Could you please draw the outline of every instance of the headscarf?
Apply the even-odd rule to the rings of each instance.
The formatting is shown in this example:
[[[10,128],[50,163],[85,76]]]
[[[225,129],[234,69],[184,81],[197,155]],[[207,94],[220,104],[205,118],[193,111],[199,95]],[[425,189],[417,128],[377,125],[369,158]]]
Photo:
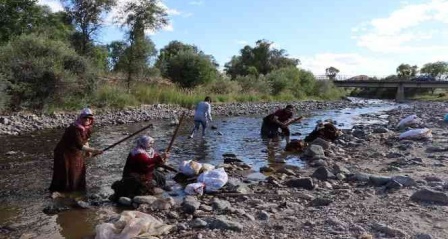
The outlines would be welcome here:
[[[149,146],[150,143],[154,143],[155,140],[151,137],[147,135],[143,135],[138,138],[136,142],[136,147],[131,151],[131,155],[134,156],[137,154],[141,153],[146,154],[149,158],[153,158],[155,153],[153,147]]]
[[[77,128],[81,129],[83,134],[85,134],[89,128],[90,129],[93,125],[93,111],[89,108],[84,108],[81,112],[77,119],[74,123],[74,124]],[[90,125],[86,125],[88,126],[82,124],[82,119],[88,117],[92,118],[92,122]]]

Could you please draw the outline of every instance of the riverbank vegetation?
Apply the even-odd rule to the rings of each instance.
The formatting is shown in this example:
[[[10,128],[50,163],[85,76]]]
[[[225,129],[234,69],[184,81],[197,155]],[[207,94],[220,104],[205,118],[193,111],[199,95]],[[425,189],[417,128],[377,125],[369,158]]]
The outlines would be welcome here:
[[[65,11],[53,12],[46,6],[37,5],[37,0],[5,0],[0,6],[3,16],[0,20],[0,112],[28,110],[45,112],[57,110],[72,110],[85,106],[121,108],[143,104],[170,103],[190,106],[210,94],[216,102],[287,101],[309,99],[337,99],[346,93],[334,87],[330,81],[317,81],[311,72],[298,68],[299,59],[289,57],[284,49],[276,49],[269,40],[258,40],[254,46],[245,46],[221,68],[213,56],[201,51],[200,47],[174,40],[159,50],[148,36],[147,31],[157,31],[170,22],[165,8],[155,0],[139,0],[130,2],[119,11],[121,15],[114,20],[120,24],[125,33],[123,40],[102,44],[96,40],[97,33],[104,25],[109,12],[118,8],[115,0],[82,1],[78,0],[62,0]]]

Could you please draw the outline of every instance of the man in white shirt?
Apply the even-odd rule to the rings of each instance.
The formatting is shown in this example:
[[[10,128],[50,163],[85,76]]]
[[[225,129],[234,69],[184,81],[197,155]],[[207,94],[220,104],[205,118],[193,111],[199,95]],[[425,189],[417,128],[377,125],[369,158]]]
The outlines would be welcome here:
[[[199,103],[198,104],[195,111],[194,120],[194,127],[189,138],[193,138],[194,134],[197,129],[198,131],[201,124],[202,126],[202,135],[204,138],[205,134],[205,130],[207,126],[207,120],[212,121],[211,112],[211,98],[207,96],[204,100]]]

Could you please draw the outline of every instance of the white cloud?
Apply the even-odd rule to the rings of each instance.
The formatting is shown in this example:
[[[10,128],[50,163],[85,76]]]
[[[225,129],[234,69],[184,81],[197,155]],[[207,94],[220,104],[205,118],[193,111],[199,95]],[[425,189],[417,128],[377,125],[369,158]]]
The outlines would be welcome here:
[[[190,1],[189,4],[192,5],[202,5],[204,2],[200,0],[198,1]]]
[[[236,40],[235,43],[239,45],[248,45],[248,42],[244,40]]]
[[[430,25],[431,23],[448,24],[448,0],[431,0],[426,3],[418,4],[405,4],[399,9],[393,12],[387,17],[374,19],[367,23],[362,23],[358,26],[351,29],[354,34],[353,39],[357,40],[357,45],[368,49],[375,52],[388,53],[407,53],[415,51],[442,50],[446,51],[447,47],[443,45],[438,45],[433,42],[434,39],[439,39],[444,36],[448,41],[448,38],[435,28],[434,24]]]
[[[318,75],[325,75],[325,69],[331,66],[335,67],[340,70],[339,75],[348,75],[352,76],[357,75],[381,76],[390,74],[394,72],[396,66],[389,60],[380,59],[371,57],[366,57],[356,53],[346,53],[342,54],[328,53],[320,53],[313,56],[303,57],[297,57],[301,60],[301,64],[299,67],[306,70],[310,70],[313,74]]]
[[[38,0],[38,4],[41,5],[45,5],[49,6],[52,11],[55,12],[64,10],[61,4],[60,0]]]

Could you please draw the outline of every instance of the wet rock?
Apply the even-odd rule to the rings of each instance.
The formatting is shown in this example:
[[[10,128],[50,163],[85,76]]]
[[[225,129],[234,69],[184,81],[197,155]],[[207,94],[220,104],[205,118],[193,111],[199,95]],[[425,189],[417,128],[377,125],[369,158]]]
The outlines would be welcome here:
[[[425,233],[419,233],[415,235],[414,235],[412,239],[432,239],[434,238],[430,235]]]
[[[403,154],[395,152],[391,152],[387,154],[386,157],[389,158],[400,158],[404,156]]]
[[[311,145],[317,145],[322,147],[324,151],[325,150],[326,150],[330,148],[330,143],[327,141],[321,138],[316,138],[315,140],[311,142]]]
[[[391,179],[391,177],[382,176],[376,175],[371,175],[369,178],[369,182],[375,186],[379,187],[387,184]]]
[[[334,174],[325,167],[319,167],[312,175],[312,177],[322,180],[334,179],[336,178]]]
[[[212,130],[217,130],[219,128],[217,126],[213,125],[211,127]]]
[[[319,145],[311,145],[310,148],[309,146],[305,152],[305,155],[311,157],[311,158],[320,157],[325,157],[323,148]]]
[[[416,184],[415,180],[408,176],[396,176],[392,177],[392,179],[393,180],[401,184],[405,187],[416,186]]]
[[[351,181],[364,182],[368,182],[370,181],[370,177],[371,175],[363,173],[356,173],[348,175],[348,179]]]
[[[383,127],[376,127],[378,128],[374,128],[372,132],[375,133],[388,133],[389,131],[387,128]]]
[[[410,199],[413,201],[422,202],[434,203],[442,205],[448,205],[448,195],[442,192],[438,192],[430,189],[425,188],[418,191],[413,194]]]
[[[238,162],[243,162],[243,161],[235,157],[225,157],[224,159],[224,163],[227,164]]]
[[[407,236],[407,234],[403,231],[399,229],[394,228],[383,224],[378,223],[374,223],[372,226],[373,229],[380,232],[385,234],[388,236],[393,237],[406,238]]]
[[[77,201],[77,206],[80,208],[86,209],[90,208],[90,204],[86,202],[82,201]]]
[[[210,229],[230,230],[240,232],[244,229],[242,228],[244,228],[242,224],[238,222],[229,220],[227,219],[223,216],[218,216],[215,218],[209,218],[207,221]]]
[[[441,152],[448,151],[448,148],[439,146],[431,146],[427,148],[426,151],[426,152],[430,153]]]
[[[181,206],[182,209],[185,213],[192,214],[198,209],[201,203],[194,197],[190,196],[186,196]]]
[[[303,188],[309,190],[315,189],[314,188],[314,184],[312,178],[308,177],[304,177],[306,178],[302,178],[292,179],[285,182],[285,185],[289,187],[298,188]]]
[[[259,220],[265,220],[265,221],[269,220],[270,216],[270,214],[263,210],[259,212],[257,216]]]
[[[332,199],[320,197],[315,199],[310,202],[310,206],[317,207],[323,206],[327,206],[333,202],[333,200]]]
[[[203,228],[207,226],[207,222],[199,218],[197,218],[193,219],[193,220],[189,222],[190,227],[195,228]]]
[[[43,210],[44,214],[53,215],[63,211],[65,211],[71,209],[67,206],[53,204],[46,206]]]
[[[392,179],[385,185],[386,187],[386,189],[393,190],[397,190],[402,188],[403,186],[402,184],[393,179]]]
[[[157,197],[152,196],[148,195],[146,196],[137,196],[133,198],[133,202],[139,204],[150,204],[154,203],[157,199]]]
[[[353,136],[357,138],[363,139],[366,138],[366,134],[364,130],[359,129],[355,129],[352,133]]]
[[[119,204],[127,206],[131,206],[132,204],[132,199],[131,199],[127,197],[120,197],[118,201],[119,203]]]
[[[314,159],[312,160],[314,161],[310,162],[310,166],[313,167],[324,167],[328,166],[328,164],[325,160],[318,158],[320,159]]]
[[[268,166],[264,166],[260,168],[260,172],[273,172],[276,171],[272,168]]]

